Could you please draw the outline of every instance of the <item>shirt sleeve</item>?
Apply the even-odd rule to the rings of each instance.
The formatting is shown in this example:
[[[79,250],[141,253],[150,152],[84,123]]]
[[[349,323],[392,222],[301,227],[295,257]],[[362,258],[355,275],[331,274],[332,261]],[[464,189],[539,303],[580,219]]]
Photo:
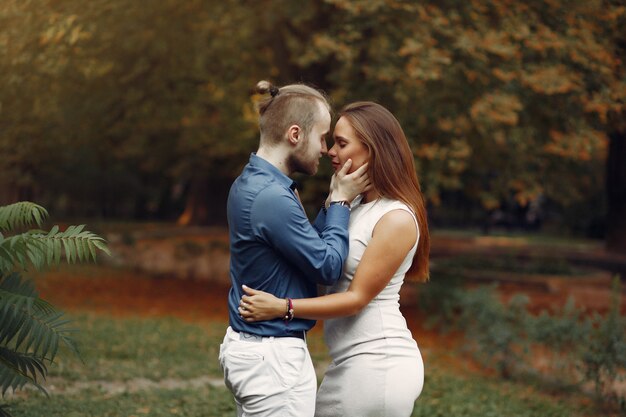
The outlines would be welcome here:
[[[317,216],[312,225],[313,225],[314,229],[321,235],[321,234],[326,223],[326,214],[325,210],[321,209],[320,210]]]
[[[319,233],[314,229],[297,199],[286,190],[279,186],[270,186],[260,192],[257,196],[251,208],[251,216],[252,228],[256,237],[272,247],[301,271],[308,280],[323,285],[332,285],[338,280],[341,274],[343,264],[348,254],[348,230],[349,212],[347,208],[335,205],[328,210],[325,223]]]

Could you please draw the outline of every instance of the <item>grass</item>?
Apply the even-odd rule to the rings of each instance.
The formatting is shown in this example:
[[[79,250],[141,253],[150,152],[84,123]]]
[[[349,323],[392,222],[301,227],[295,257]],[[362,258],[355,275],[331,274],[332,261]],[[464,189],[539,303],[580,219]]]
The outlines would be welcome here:
[[[424,390],[416,403],[412,417],[447,417],[452,416],[475,417],[499,417],[504,416],[527,417],[579,417],[595,415],[594,411],[566,397],[553,397],[542,393],[532,386],[517,382],[502,381],[498,379],[458,373],[436,365],[427,370]]]
[[[85,363],[67,352],[62,352],[57,364],[51,367],[50,382],[55,386],[50,399],[32,391],[22,392],[9,400],[15,417],[105,417],[178,416],[197,417],[234,415],[234,405],[229,393],[220,383],[221,375],[217,362],[217,352],[226,324],[222,322],[190,323],[171,318],[115,318],[90,314],[76,316],[76,327],[81,329],[77,336]],[[505,382],[489,377],[451,369],[440,356],[427,354],[427,370],[425,389],[416,405],[413,416],[462,416],[466,417],[511,416],[551,416],[583,417],[594,413],[583,414],[576,397],[552,397],[541,394],[529,385]],[[329,360],[319,331],[309,338],[309,345],[315,362],[324,362]],[[188,382],[203,377],[209,381],[195,386]],[[162,384],[165,380],[178,382],[168,386]],[[155,382],[146,385],[146,380]],[[429,356],[433,363],[428,363]]]
[[[50,377],[59,377],[68,382],[96,380],[119,380],[123,381],[136,378],[145,378],[151,380],[158,380],[166,378],[192,378],[205,375],[221,376],[217,359],[218,352],[226,324],[218,323],[191,324],[172,318],[147,319],[143,318],[116,319],[93,315],[75,316],[75,327],[81,330],[75,335],[84,363],[67,351],[62,352],[56,366],[51,367]]]
[[[22,399],[14,401],[12,409],[15,417],[122,417],[133,416],[137,417],[146,416],[154,417],[177,416],[193,417],[220,416],[231,416],[235,415],[234,403],[225,388],[214,388],[209,386],[197,389],[152,390],[129,394],[111,395],[102,393],[97,390],[86,390],[79,395],[65,396],[55,396],[50,399],[39,397],[30,399],[26,402]]]
[[[64,396],[55,396],[48,400],[40,396],[25,401],[21,399],[13,402],[16,416],[29,417],[38,417],[44,415],[50,417],[63,417],[174,416],[200,417],[213,416],[234,416],[234,405],[226,388],[207,387],[193,389],[154,390],[128,394],[112,395],[94,389],[84,391],[80,395]],[[425,389],[416,405],[412,417],[448,417],[453,416],[476,417],[496,417],[505,416],[528,417],[575,417],[589,415],[564,401],[556,401],[552,398],[541,394],[523,385],[460,377],[444,370],[433,368],[428,375]]]

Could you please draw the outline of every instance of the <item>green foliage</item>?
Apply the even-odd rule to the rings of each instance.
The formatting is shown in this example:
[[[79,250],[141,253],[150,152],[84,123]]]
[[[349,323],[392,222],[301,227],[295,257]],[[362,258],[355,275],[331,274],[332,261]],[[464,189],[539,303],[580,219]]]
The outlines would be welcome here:
[[[615,393],[607,389],[613,382],[624,379],[624,372],[626,368],[626,317],[621,315],[620,302],[621,289],[619,279],[615,277],[613,295],[610,309],[605,318],[596,314],[591,320],[589,340],[582,347],[582,366],[586,380],[593,383],[595,393],[597,400],[605,400],[609,399],[617,402],[623,410],[626,410],[626,397],[618,398]]]
[[[29,261],[38,269],[55,264],[59,265],[62,253],[68,263],[83,262],[96,259],[96,249],[108,253],[108,249],[102,238],[88,231],[83,231],[84,225],[70,226],[63,232],[59,231],[59,226],[54,226],[47,234],[37,230],[29,231],[22,234],[0,239],[0,270],[5,272],[12,269],[15,264],[25,269]]]
[[[453,329],[455,325],[459,311],[460,301],[462,299],[464,290],[462,284],[462,280],[455,275],[437,272],[437,278],[420,287],[418,302],[419,307],[425,312],[428,318],[426,324],[429,327],[437,327],[444,332]],[[437,271],[439,271],[439,264],[437,260]]]
[[[509,272],[520,274],[539,274],[569,276],[579,275],[583,273],[580,269],[573,266],[565,259],[544,258],[538,257],[532,257],[525,259],[512,255],[501,254],[497,256],[460,256],[452,258],[437,260],[436,267],[438,272],[454,276],[462,276],[468,271],[486,271]]]
[[[528,316],[526,308],[528,301],[527,297],[519,295],[514,296],[506,305],[499,301],[495,293],[495,287],[484,287],[468,293],[460,299],[460,314],[458,320],[459,327],[464,329],[466,338],[470,343],[469,347],[480,361],[486,366],[496,370],[503,378],[510,378],[520,365],[524,363],[524,356],[527,352],[528,348],[527,324]]]
[[[48,233],[38,230],[33,230],[11,236],[0,235],[0,388],[3,397],[9,389],[14,391],[22,388],[27,384],[31,384],[44,393],[45,389],[41,384],[48,374],[48,365],[54,362],[60,345],[64,345],[78,355],[78,350],[70,335],[72,330],[67,327],[69,321],[49,303],[39,298],[38,294],[33,284],[20,275],[32,264],[37,268],[60,262],[63,245],[65,258],[70,263],[78,261],[96,260],[96,249],[109,253],[103,239],[96,235],[83,230],[83,226],[69,226],[65,232],[60,232],[58,226],[54,226]],[[34,224],[41,226],[47,215],[46,210],[35,204],[27,202],[21,202],[0,208],[0,229],[6,233],[18,228]],[[4,406],[0,411],[0,415],[10,415]]]
[[[414,148],[422,179],[431,201],[438,203],[441,191],[460,189],[487,208],[494,208],[512,197],[523,206],[542,194],[563,204],[584,198],[583,190],[594,190],[599,182],[589,180],[601,177],[606,138],[601,132],[607,111],[623,108],[624,102],[609,92],[611,84],[622,92],[624,84],[617,70],[620,66],[612,57],[613,46],[604,32],[617,22],[621,14],[617,6],[614,14],[606,13],[606,6],[599,2],[550,2],[511,3],[495,0],[484,2],[375,2],[357,5],[345,0],[331,0],[337,11],[331,14],[328,33],[315,34],[305,56],[332,57],[342,64],[332,66],[329,76],[335,80],[334,96],[342,102],[371,97],[387,105],[401,121]],[[574,187],[561,187],[564,177]],[[583,171],[587,179],[576,178]]]
[[[580,378],[578,372],[578,359],[580,355],[580,350],[588,343],[591,333],[592,324],[588,321],[584,310],[576,307],[574,301],[571,297],[564,306],[549,313],[545,311],[539,315],[530,319],[529,328],[529,338],[533,344],[547,347],[549,354],[549,362],[545,365],[549,370],[556,383],[562,386],[568,385],[568,380],[575,384],[579,382]]]
[[[463,331],[468,342],[466,348],[486,367],[496,370],[502,377],[509,378],[517,376],[535,374],[553,387],[562,388],[586,384],[593,386],[596,400],[601,404],[614,405],[626,410],[626,398],[621,397],[612,389],[615,382],[623,380],[626,370],[626,317],[621,314],[620,298],[621,294],[619,279],[615,278],[613,288],[611,305],[607,313],[590,315],[584,310],[577,307],[571,299],[562,307],[534,316],[526,310],[527,296],[515,295],[506,304],[499,300],[494,286],[485,286],[469,291],[460,286],[448,287],[448,294],[441,288],[427,284],[420,293],[420,300],[429,300],[426,305],[430,317],[437,317],[432,321],[446,330],[450,328]],[[538,365],[533,360],[533,352],[540,352],[540,357],[547,354],[547,360]],[[541,373],[534,368],[538,366],[542,368]]]
[[[55,226],[47,233],[40,230],[32,230],[12,236],[5,236],[0,233],[0,274],[7,274],[16,267],[23,270],[27,268],[29,262],[38,269],[54,264],[59,264],[62,253],[68,263],[82,262],[96,259],[96,250],[100,250],[110,254],[102,238],[88,231],[83,231],[84,225],[70,226],[62,232]],[[29,202],[21,202],[0,208],[0,230],[7,231],[35,223],[40,226],[47,214],[44,208]]]
[[[149,7],[131,0],[67,1],[60,5],[52,1],[20,1],[2,1],[0,12],[4,32],[0,36],[0,78],[4,87],[0,94],[1,111],[10,128],[4,129],[0,152],[9,156],[1,161],[4,185],[40,188],[40,194],[58,207],[73,208],[77,200],[89,214],[127,215],[156,206],[168,198],[174,183],[183,184],[195,177],[227,177],[235,172],[256,142],[254,119],[244,115],[253,113],[248,92],[261,77],[267,77],[267,55],[257,53],[266,41],[254,31],[264,23],[255,7],[244,6],[233,0],[220,2],[188,1],[183,8],[176,0],[154,2]],[[49,193],[48,188],[62,193]]]
[[[337,108],[352,100],[374,100],[390,108],[402,123],[414,152],[423,187],[431,203],[440,204],[446,192],[462,192],[474,206],[493,209],[512,199],[523,207],[543,195],[565,210],[580,201],[594,201],[604,170],[609,116],[624,110],[623,61],[614,53],[621,37],[625,12],[619,2],[551,1],[511,2],[500,0],[458,2],[434,1],[355,2],[344,0],[288,2],[281,0],[258,2],[189,0],[182,8],[177,0],[154,1],[149,7],[132,0],[56,1],[6,0],[0,3],[0,74],[3,139],[0,143],[2,182],[6,187],[32,189],[57,207],[89,215],[124,216],[153,214],[179,208],[182,192],[171,191],[208,178],[226,183],[236,175],[259,140],[248,92],[260,78],[270,78],[279,84],[303,80],[328,90]],[[317,202],[328,187],[324,175],[308,184],[304,203]],[[207,187],[198,187],[197,195],[207,194]]]
[[[48,215],[47,211],[42,207],[36,204],[28,202],[17,203],[0,207],[0,231],[8,231],[13,230],[34,224],[41,225],[43,221]]]

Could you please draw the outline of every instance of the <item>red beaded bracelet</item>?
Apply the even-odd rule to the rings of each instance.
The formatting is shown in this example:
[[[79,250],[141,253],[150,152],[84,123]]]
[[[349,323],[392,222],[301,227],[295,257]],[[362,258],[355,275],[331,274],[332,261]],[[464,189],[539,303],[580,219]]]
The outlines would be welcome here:
[[[291,321],[294,317],[294,314],[293,303],[291,298],[286,298],[287,310],[284,317],[284,320],[287,322]]]

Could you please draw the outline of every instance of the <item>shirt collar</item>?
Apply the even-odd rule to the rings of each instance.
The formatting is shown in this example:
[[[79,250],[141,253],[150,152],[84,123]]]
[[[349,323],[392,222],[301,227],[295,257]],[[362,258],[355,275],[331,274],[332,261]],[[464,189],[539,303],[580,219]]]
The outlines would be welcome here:
[[[297,187],[297,183],[290,178],[277,168],[266,160],[260,157],[253,152],[250,157],[249,162],[251,166],[258,168],[272,175],[276,180],[287,188],[293,190]]]

